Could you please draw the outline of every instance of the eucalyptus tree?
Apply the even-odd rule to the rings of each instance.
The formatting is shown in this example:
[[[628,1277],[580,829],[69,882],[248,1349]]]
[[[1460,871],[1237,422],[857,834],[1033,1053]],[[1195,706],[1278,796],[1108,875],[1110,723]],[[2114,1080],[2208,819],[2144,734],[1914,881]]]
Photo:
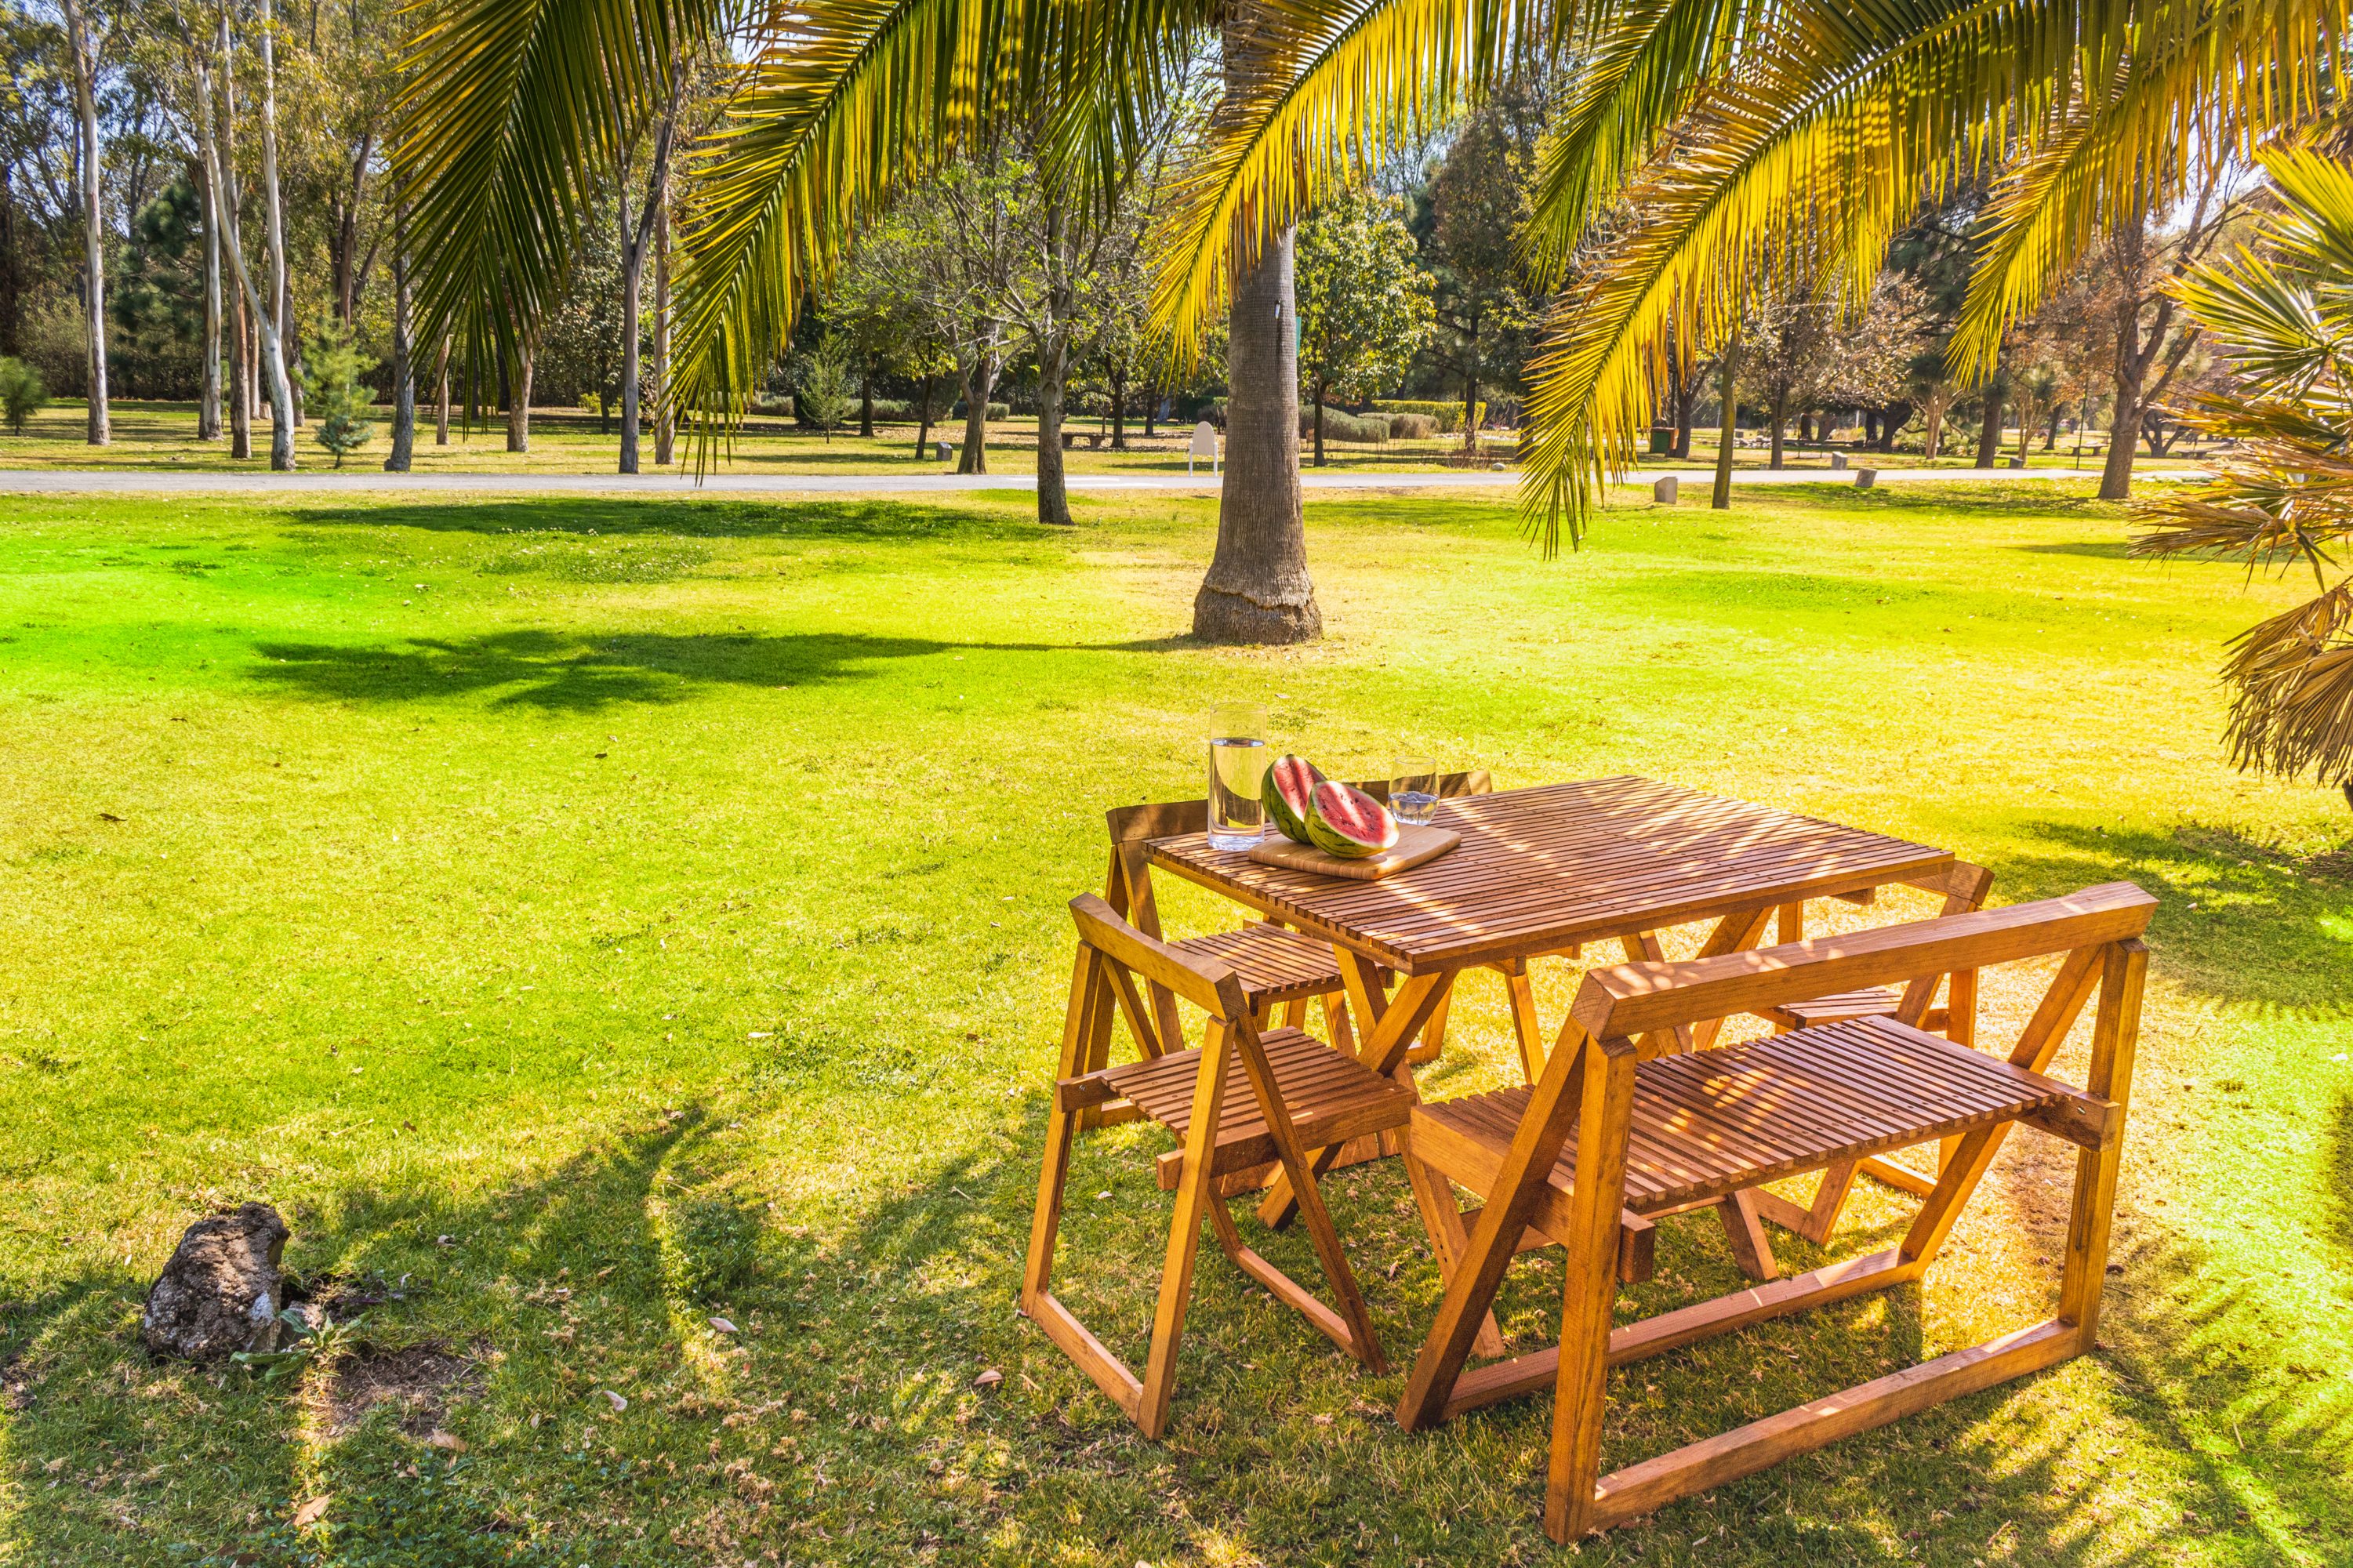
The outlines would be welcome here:
[[[105,446],[111,442],[108,379],[105,244],[101,188],[103,160],[97,102],[100,65],[99,37],[93,27],[88,0],[61,0],[71,58],[75,112],[79,136],[78,190],[81,216],[84,261],[83,299],[88,345],[86,440],[90,446]]]

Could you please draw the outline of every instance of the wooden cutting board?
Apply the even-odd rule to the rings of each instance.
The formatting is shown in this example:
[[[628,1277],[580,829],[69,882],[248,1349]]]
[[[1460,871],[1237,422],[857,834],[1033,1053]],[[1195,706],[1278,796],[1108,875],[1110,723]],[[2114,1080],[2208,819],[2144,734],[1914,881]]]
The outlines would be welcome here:
[[[1258,863],[1356,880],[1377,880],[1431,860],[1451,850],[1461,841],[1460,833],[1430,826],[1400,825],[1398,842],[1386,851],[1361,858],[1338,858],[1313,846],[1298,844],[1278,834],[1263,839],[1248,852],[1247,858]]]

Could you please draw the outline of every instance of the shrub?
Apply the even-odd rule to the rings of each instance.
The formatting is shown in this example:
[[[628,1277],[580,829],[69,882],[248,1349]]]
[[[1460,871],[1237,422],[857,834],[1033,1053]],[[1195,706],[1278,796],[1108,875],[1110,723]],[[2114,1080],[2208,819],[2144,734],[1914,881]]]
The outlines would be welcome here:
[[[821,347],[802,375],[796,397],[799,417],[803,423],[821,432],[829,443],[831,433],[841,426],[853,406],[850,374],[844,353],[838,343],[829,338]]]
[[[758,1214],[723,1195],[705,1195],[682,1200],[669,1210],[669,1245],[664,1253],[665,1281],[673,1296],[688,1300],[712,1300],[749,1282],[756,1269],[760,1226]]]
[[[39,372],[32,366],[16,358],[0,358],[0,413],[4,413],[12,431],[19,435],[23,434],[26,420],[45,405],[47,399],[46,388]]]
[[[1387,442],[1390,437],[1389,423],[1387,415],[1355,416],[1327,405],[1324,411],[1324,437],[1327,443],[1337,441],[1354,444],[1378,444]],[[1314,427],[1315,411],[1312,403],[1301,407],[1301,433],[1303,439],[1312,439]]]
[[[1432,416],[1419,413],[1392,413],[1388,416],[1390,437],[1394,439],[1428,439],[1439,432],[1438,423]]]
[[[584,413],[594,416],[601,416],[605,411],[598,394],[593,390],[580,394],[579,405]]]
[[[1011,411],[1008,404],[992,401],[986,405],[986,418],[992,423],[1010,419]],[[965,405],[962,399],[956,399],[945,417],[960,421],[965,417]]]
[[[1373,405],[1376,410],[1390,414],[1419,414],[1434,419],[1437,432],[1452,434],[1461,430],[1462,405],[1459,399],[1451,401],[1422,400],[1377,400]],[[1480,422],[1483,426],[1489,405],[1482,400],[1476,405]]]

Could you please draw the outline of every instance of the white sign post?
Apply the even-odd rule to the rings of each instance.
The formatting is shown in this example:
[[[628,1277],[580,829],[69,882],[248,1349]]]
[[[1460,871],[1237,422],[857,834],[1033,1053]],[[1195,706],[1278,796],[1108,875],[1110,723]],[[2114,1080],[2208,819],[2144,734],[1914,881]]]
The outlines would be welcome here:
[[[1197,424],[1191,435],[1187,457],[1187,476],[1193,475],[1196,459],[1206,458],[1212,463],[1213,474],[1219,470],[1219,452],[1217,432],[1212,425],[1205,420]]]

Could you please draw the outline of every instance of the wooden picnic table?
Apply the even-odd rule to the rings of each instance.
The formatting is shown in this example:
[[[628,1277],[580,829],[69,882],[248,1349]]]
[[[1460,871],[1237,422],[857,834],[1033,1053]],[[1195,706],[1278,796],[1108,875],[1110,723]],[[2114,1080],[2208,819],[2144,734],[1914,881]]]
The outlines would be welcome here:
[[[1932,875],[1954,863],[1953,852],[1641,777],[1618,776],[1441,800],[1433,822],[1461,834],[1461,845],[1438,859],[1375,882],[1349,881],[1255,863],[1242,852],[1214,850],[1201,833],[1150,840],[1150,863],[1333,943],[1359,1030],[1358,1058],[1379,1073],[1403,1076],[1409,1046],[1445,1004],[1454,980],[1466,967],[1500,966],[1524,986],[1526,960],[1616,938],[1634,960],[1662,957],[1655,933],[1664,928],[1714,920],[1702,957],[1754,948],[1777,909],[1822,896],[1866,898],[1877,888]],[[1286,1222],[1293,1208],[1287,1184],[1278,1179],[1259,1213],[1270,1225]],[[1712,1043],[1717,1026],[1713,1021],[1677,1030],[1686,1049]],[[1532,1078],[1541,1065],[1540,1043],[1522,1038]],[[1415,1187],[1433,1224],[1438,1195]],[[1319,1176],[1339,1152],[1327,1147],[1315,1156]],[[1383,967],[1398,977],[1393,994],[1383,984]]]

